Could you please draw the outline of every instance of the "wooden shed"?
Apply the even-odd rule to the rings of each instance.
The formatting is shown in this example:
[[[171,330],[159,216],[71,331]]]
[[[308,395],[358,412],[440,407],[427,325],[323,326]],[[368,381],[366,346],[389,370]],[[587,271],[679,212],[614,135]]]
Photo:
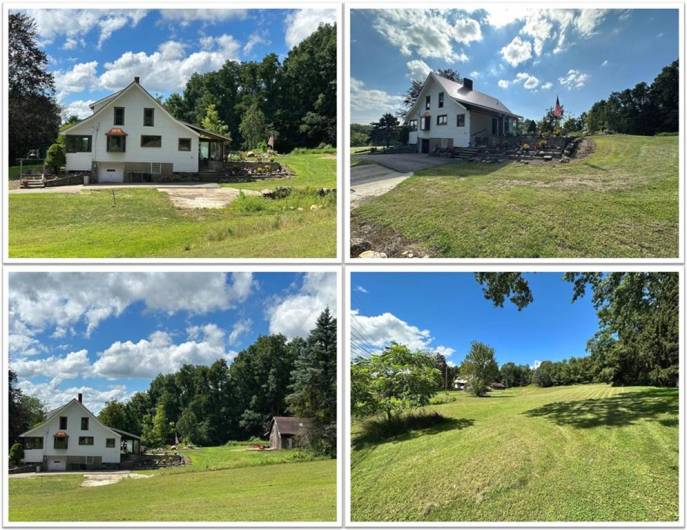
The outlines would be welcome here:
[[[308,418],[275,416],[272,420],[269,434],[270,446],[271,449],[290,449],[296,447],[296,436],[306,436],[312,424],[312,419]]]

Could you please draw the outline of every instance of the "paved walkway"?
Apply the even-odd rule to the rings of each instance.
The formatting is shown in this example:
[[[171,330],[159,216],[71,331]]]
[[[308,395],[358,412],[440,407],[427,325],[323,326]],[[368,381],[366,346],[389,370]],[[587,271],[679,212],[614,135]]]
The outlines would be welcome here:
[[[433,157],[425,154],[411,153],[401,153],[399,154],[372,154],[354,155],[355,157],[370,163],[377,164],[401,173],[410,173],[431,167],[448,164],[455,160],[442,157]]]

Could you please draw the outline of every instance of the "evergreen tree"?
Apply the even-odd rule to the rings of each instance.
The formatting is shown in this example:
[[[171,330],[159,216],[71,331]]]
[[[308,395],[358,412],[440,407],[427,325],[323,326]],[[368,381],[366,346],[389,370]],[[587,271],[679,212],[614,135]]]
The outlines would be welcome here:
[[[202,128],[215,133],[225,136],[227,136],[229,128],[220,118],[215,105],[211,103],[207,108],[201,123]]]

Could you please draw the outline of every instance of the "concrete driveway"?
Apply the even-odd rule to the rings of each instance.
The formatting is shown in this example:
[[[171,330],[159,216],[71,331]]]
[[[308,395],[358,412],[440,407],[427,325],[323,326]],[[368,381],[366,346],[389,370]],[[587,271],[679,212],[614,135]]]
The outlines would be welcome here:
[[[370,163],[377,164],[393,170],[400,173],[412,173],[427,168],[451,163],[453,160],[441,157],[433,157],[425,154],[413,153],[404,153],[400,154],[373,154],[355,155],[355,157]]]
[[[365,199],[385,194],[412,175],[411,172],[401,173],[380,165],[371,163],[356,166],[351,168],[351,198],[350,200],[351,208],[355,208]]]

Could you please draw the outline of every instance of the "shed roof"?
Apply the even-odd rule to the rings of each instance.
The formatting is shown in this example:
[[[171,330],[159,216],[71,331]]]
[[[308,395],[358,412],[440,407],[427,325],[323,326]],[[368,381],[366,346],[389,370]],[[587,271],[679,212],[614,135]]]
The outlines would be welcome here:
[[[278,429],[281,434],[290,434],[294,435],[303,429],[309,428],[312,424],[312,418],[288,417],[274,416],[273,420],[276,424]]]
[[[112,427],[108,427],[110,429],[118,434],[119,434],[124,438],[139,440],[142,438],[139,438],[141,437],[123,430]]]

